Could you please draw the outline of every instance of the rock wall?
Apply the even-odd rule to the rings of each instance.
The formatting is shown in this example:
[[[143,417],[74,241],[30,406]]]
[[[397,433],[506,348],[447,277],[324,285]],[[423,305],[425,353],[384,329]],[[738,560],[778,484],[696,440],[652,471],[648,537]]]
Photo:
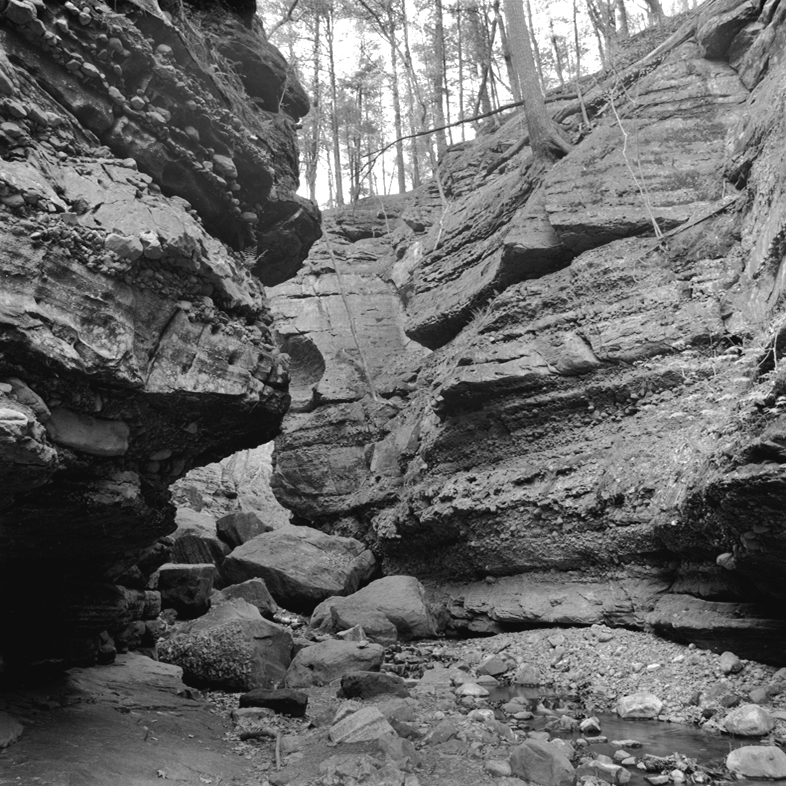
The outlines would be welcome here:
[[[784,392],[782,311],[786,172],[782,160],[785,10],[779,5],[717,0],[706,4],[646,60],[585,93],[591,126],[582,125],[579,103],[559,99],[551,105],[576,143],[571,153],[543,173],[532,167],[529,150],[513,148],[524,132],[520,115],[446,154],[441,166],[444,206],[431,190],[415,194],[396,225],[379,220],[385,244],[345,235],[344,278],[367,263],[357,255],[384,256],[388,312],[404,306],[403,333],[434,352],[419,355],[400,338],[372,351],[397,369],[398,386],[352,391],[340,403],[311,395],[303,412],[289,416],[277,447],[276,494],[300,518],[370,542],[388,573],[411,573],[434,582],[455,629],[488,633],[515,626],[603,622],[661,629],[671,635],[777,662],[786,652],[784,596]],[[315,312],[321,308],[322,291],[305,275],[292,284]],[[315,392],[337,367],[323,353],[326,370],[308,381]],[[286,295],[275,293],[274,308],[296,326]]]
[[[43,0],[1,0],[0,5],[0,567],[3,597],[1,657],[8,661],[90,658],[104,629],[121,630],[139,616],[145,589],[117,587],[117,579],[161,536],[174,529],[168,487],[188,469],[272,439],[289,404],[287,363],[269,331],[272,319],[261,283],[278,283],[293,274],[320,233],[317,208],[296,196],[298,166],[294,122],[308,110],[308,100],[284,61],[253,19],[254,3],[170,3],[145,0],[50,2]]]

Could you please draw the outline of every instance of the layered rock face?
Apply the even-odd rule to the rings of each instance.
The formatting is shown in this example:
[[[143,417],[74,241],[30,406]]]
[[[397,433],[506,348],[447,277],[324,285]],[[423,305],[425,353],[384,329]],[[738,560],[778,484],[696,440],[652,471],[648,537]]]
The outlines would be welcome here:
[[[7,660],[89,656],[89,637],[106,628],[121,629],[133,619],[142,588],[119,589],[114,582],[160,536],[174,529],[167,488],[188,469],[274,437],[289,402],[287,365],[270,334],[271,317],[261,283],[275,283],[294,273],[319,231],[317,209],[295,195],[298,174],[294,121],[308,109],[306,98],[281,56],[239,4],[160,4],[156,1],[54,3],[41,0],[0,1],[0,389],[0,570],[4,591],[2,656]]]
[[[435,352],[420,356],[402,339],[379,350],[397,370],[398,383],[355,388],[341,404],[312,395],[306,412],[290,416],[277,448],[276,494],[300,517],[336,532],[367,539],[390,573],[403,572],[436,579],[455,628],[490,633],[513,625],[603,623],[653,627],[713,647],[733,646],[748,657],[778,660],[786,647],[782,573],[784,568],[783,390],[781,315],[785,173],[782,160],[783,11],[729,0],[707,4],[653,56],[585,95],[592,128],[579,127],[579,104],[558,103],[554,111],[579,142],[570,154],[543,172],[532,166],[529,150],[505,154],[523,133],[521,117],[447,154],[440,170],[446,205],[425,192],[394,221],[378,221],[376,244],[346,234],[340,264],[345,279],[363,266],[356,254],[384,256],[388,311],[404,304],[404,333]],[[311,271],[273,301],[284,317],[294,297],[307,297],[308,308],[318,311],[325,289]],[[329,361],[308,387],[317,391],[335,368]]]

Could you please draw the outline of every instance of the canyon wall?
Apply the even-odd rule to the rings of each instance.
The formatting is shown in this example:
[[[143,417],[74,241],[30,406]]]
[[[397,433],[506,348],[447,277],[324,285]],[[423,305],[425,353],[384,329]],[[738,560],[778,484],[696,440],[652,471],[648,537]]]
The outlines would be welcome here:
[[[89,660],[98,654],[99,633],[154,619],[161,601],[145,588],[144,570],[129,571],[139,559],[149,572],[165,557],[150,546],[174,528],[168,486],[189,469],[272,439],[289,404],[287,362],[270,335],[272,319],[263,287],[293,276],[320,231],[318,209],[296,195],[299,166],[294,123],[308,111],[308,100],[288,66],[254,19],[255,2],[179,3],[150,0],[52,2],[41,0],[0,0],[0,574],[3,592],[1,657],[7,663],[54,659]]]
[[[454,630],[484,633],[529,625],[606,623],[655,628],[673,636],[775,663],[786,653],[783,571],[786,567],[784,385],[783,281],[786,171],[783,164],[786,9],[782,4],[714,0],[696,11],[658,50],[586,90],[587,127],[576,99],[554,97],[549,106],[576,145],[568,155],[543,172],[533,165],[529,149],[517,144],[526,131],[520,114],[449,150],[441,162],[440,181],[405,197],[372,198],[326,216],[327,234],[298,278],[271,291],[273,309],[293,362],[296,404],[277,443],[273,490],[298,520],[369,542],[389,573],[411,573],[429,581]]]

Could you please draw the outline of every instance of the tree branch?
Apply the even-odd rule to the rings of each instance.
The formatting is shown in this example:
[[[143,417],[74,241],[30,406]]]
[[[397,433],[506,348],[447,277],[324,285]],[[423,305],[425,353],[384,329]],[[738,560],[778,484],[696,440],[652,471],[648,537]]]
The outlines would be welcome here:
[[[299,4],[300,0],[293,0],[284,18],[279,21],[267,34],[267,37],[270,38],[285,24],[291,20],[294,12]]]

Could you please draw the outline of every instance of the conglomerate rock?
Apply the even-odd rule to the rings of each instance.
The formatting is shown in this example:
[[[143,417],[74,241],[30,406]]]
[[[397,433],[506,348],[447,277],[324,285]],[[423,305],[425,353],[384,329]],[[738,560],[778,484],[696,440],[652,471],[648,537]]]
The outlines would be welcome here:
[[[110,587],[158,537],[174,529],[167,488],[188,469],[273,438],[289,402],[287,365],[271,338],[270,315],[261,284],[281,281],[295,271],[319,232],[317,208],[296,196],[298,172],[294,120],[308,109],[302,91],[282,58],[248,14],[235,12],[236,3],[184,4],[143,0],[56,2],[10,0],[0,3],[0,484],[0,573],[4,592],[2,653],[8,663],[29,658],[89,658],[89,638],[130,615],[123,594]],[[222,58],[234,40],[243,55],[232,68]],[[81,613],[79,597],[90,598],[94,614]]]
[[[385,211],[385,199],[364,199],[359,232],[343,232],[342,215],[328,216],[330,249],[317,249],[301,277],[273,291],[272,304],[302,363],[298,411],[289,415],[275,451],[274,492],[301,522],[367,541],[388,573],[411,573],[432,584],[453,629],[485,633],[543,624],[649,625],[678,638],[775,662],[786,648],[784,526],[786,441],[782,314],[786,172],[783,167],[784,10],[727,0],[706,3],[638,71],[627,69],[584,95],[591,127],[580,124],[579,102],[557,101],[556,112],[577,145],[550,168],[533,166],[529,148],[516,148],[523,127],[520,115],[445,153],[440,171],[444,204],[431,185]],[[324,313],[329,307],[357,329],[338,342]],[[353,364],[352,385],[335,386],[338,369]],[[420,354],[404,335],[435,351]],[[368,218],[378,205],[378,225]]]

